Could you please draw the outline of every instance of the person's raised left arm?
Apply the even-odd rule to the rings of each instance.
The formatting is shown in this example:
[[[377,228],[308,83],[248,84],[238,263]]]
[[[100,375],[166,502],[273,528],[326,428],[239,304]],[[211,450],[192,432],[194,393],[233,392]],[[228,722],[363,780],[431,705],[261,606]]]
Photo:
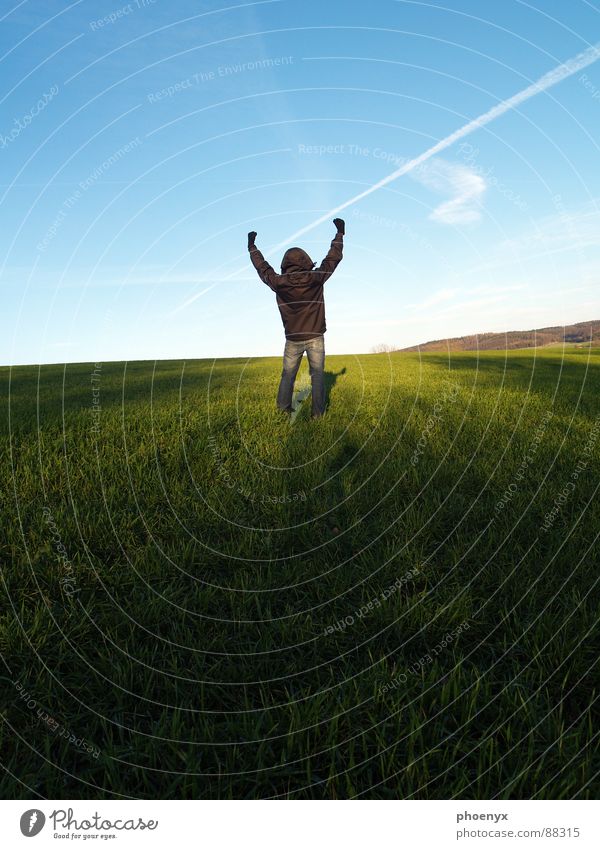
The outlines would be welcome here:
[[[280,276],[265,259],[262,253],[255,245],[255,239],[257,235],[256,231],[252,231],[248,233],[248,249],[251,261],[261,280],[274,291],[277,291],[277,287],[280,279]]]

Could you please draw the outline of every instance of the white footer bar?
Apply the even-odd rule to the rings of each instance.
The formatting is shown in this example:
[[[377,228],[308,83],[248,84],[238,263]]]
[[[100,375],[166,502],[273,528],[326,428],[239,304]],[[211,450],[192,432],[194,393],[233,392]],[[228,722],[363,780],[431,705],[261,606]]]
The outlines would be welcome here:
[[[60,845],[160,846],[175,849],[182,847],[242,847],[252,849],[364,849],[368,847],[469,847],[475,849],[482,847],[574,847],[578,849],[598,849],[600,845],[600,803],[589,801],[374,801],[226,801],[210,800],[188,801],[54,801],[28,800],[0,802],[1,843],[2,847]]]

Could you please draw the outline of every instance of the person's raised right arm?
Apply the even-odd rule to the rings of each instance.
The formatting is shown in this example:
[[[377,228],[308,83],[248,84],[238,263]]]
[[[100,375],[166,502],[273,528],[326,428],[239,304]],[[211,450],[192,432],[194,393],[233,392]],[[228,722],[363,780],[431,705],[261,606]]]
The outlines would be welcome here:
[[[314,273],[317,277],[318,283],[324,283],[333,273],[342,259],[343,255],[343,237],[345,233],[345,223],[343,219],[337,218],[332,220],[337,230],[336,235],[332,241],[328,252],[325,258]]]

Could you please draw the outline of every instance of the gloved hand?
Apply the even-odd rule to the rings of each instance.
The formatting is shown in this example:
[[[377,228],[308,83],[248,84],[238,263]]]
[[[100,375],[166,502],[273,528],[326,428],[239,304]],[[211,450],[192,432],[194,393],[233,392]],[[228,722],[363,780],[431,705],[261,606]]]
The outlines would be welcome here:
[[[249,250],[254,247],[254,244],[257,233],[256,231],[252,231],[248,233],[248,248]]]
[[[338,232],[344,234],[345,234],[345,222],[343,219],[339,218],[334,218],[333,222],[336,227]]]

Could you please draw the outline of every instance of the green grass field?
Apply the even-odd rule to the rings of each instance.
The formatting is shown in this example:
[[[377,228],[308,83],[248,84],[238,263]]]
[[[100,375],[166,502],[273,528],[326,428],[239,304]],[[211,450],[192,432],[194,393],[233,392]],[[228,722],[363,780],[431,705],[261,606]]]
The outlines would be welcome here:
[[[514,353],[332,356],[327,359],[330,406],[324,419],[311,422],[308,398],[291,424],[273,409],[280,359],[111,363],[1,369],[2,607],[0,622],[2,797],[95,798],[596,798],[599,792],[598,693],[600,349],[547,349]]]

